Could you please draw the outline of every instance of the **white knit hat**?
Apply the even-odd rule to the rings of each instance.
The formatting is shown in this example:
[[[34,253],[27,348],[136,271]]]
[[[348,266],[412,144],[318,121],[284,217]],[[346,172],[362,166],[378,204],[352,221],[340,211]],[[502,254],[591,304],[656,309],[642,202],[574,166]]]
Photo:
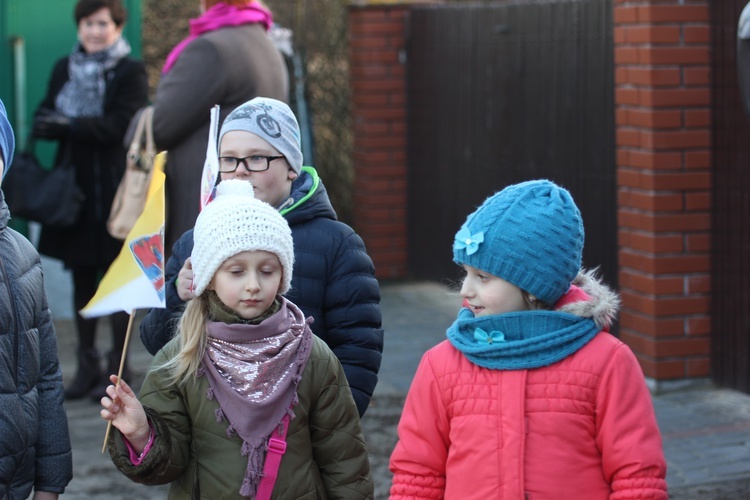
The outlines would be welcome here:
[[[283,274],[279,294],[285,294],[290,288],[294,258],[294,251],[291,231],[286,221],[280,213],[270,205],[254,197],[252,184],[247,180],[232,179],[221,182],[217,188],[216,198],[201,211],[197,219],[194,230],[194,245],[191,256],[194,278],[193,283],[195,295],[200,295],[207,287],[216,271],[225,260],[243,251],[267,251],[278,256],[283,269]]]

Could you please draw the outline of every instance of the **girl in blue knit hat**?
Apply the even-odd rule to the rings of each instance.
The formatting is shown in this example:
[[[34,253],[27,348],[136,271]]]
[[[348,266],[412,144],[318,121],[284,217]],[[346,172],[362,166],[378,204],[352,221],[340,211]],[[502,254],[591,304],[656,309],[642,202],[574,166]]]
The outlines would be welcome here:
[[[447,332],[448,339],[424,354],[409,392],[398,428],[399,441],[389,461],[393,479],[391,498],[506,499],[601,499],[614,498],[667,499],[666,466],[652,402],[639,364],[628,347],[607,332],[619,307],[619,298],[592,273],[580,269],[584,235],[581,215],[569,192],[549,181],[536,180],[510,186],[487,199],[466,221],[456,235],[453,246],[454,260],[467,272],[460,289],[465,306]]]

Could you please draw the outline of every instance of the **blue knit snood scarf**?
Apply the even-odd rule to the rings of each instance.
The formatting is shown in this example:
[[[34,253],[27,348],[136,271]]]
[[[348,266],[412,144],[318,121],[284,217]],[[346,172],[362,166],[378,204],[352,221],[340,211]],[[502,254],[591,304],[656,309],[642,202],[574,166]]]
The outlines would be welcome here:
[[[510,370],[531,369],[547,366],[566,358],[587,344],[600,330],[592,319],[557,311],[533,311],[515,312],[476,318],[469,309],[465,308],[460,311],[456,320],[447,331],[447,336],[452,345],[466,356],[469,361],[481,367],[498,370]]]

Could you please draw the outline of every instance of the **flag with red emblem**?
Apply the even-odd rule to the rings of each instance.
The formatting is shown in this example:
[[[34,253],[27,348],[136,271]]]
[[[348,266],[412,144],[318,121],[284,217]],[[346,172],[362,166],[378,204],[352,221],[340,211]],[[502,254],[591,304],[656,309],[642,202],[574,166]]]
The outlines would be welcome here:
[[[140,308],[165,307],[164,248],[164,227],[165,215],[163,166],[165,162],[166,153],[160,153],[155,160],[145,208],[126,238],[119,254],[102,279],[94,296],[80,313],[83,317],[98,317],[121,311],[131,313]]]

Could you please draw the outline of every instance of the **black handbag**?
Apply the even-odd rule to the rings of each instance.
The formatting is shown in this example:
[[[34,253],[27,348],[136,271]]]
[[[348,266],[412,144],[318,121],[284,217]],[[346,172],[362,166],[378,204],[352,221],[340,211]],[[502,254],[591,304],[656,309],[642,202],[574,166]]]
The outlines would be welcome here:
[[[72,226],[77,222],[81,209],[84,196],[76,182],[75,166],[72,164],[70,147],[68,143],[61,163],[51,170],[42,167],[34,152],[34,140],[30,139],[26,150],[16,154],[5,178],[2,186],[6,201],[12,216],[19,217],[40,223],[44,226],[62,228]]]

